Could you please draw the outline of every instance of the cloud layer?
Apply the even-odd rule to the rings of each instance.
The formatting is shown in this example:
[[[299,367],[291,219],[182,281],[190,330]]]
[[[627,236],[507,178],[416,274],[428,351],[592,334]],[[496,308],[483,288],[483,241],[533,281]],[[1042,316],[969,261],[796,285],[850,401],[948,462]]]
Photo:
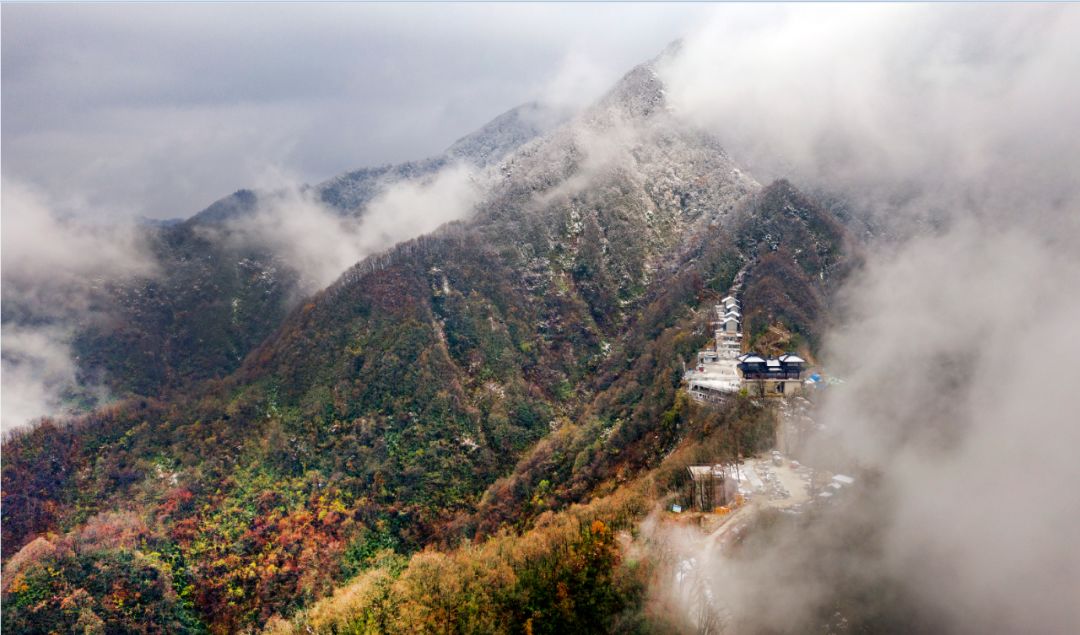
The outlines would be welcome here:
[[[1073,455],[1080,442],[1070,360],[1080,357],[1080,184],[1080,89],[1066,78],[1080,76],[1080,11],[1071,6],[818,6],[725,8],[684,44],[663,71],[675,113],[722,136],[735,158],[750,164],[758,177],[789,177],[802,186],[843,193],[895,231],[893,244],[872,243],[867,266],[843,289],[839,325],[829,337],[822,355],[827,369],[847,381],[830,392],[816,418],[831,432],[801,459],[858,470],[871,497],[837,509],[811,525],[776,532],[755,557],[739,559],[699,552],[720,622],[747,631],[801,632],[833,614],[836,597],[861,598],[861,609],[952,632],[1076,632],[1080,627],[1080,539],[1072,528],[1080,524],[1080,464]]]
[[[21,425],[32,418],[64,411],[65,396],[76,386],[76,366],[71,357],[70,340],[76,325],[95,318],[89,313],[93,295],[103,283],[156,274],[155,263],[135,226],[129,223],[90,225],[85,218],[63,218],[56,213],[49,198],[23,183],[5,180],[2,185],[3,228],[2,235],[3,304],[2,357],[2,407],[0,427],[5,430]],[[83,390],[103,394],[99,388],[84,385]]]
[[[1080,442],[1072,375],[1065,360],[1080,358],[1080,298],[1070,291],[1080,287],[1080,241],[1056,244],[1028,228],[992,229],[962,223],[942,236],[917,241],[886,262],[874,265],[850,290],[849,323],[834,334],[829,349],[837,369],[845,370],[848,383],[828,400],[820,419],[837,430],[845,454],[882,473],[884,493],[892,503],[880,561],[869,563],[900,579],[921,604],[944,615],[955,632],[1075,632],[1080,626],[1080,608],[1073,597],[1080,586],[1080,536],[1065,529],[1080,524],[1080,464],[1073,455]]]
[[[861,204],[904,221],[942,212],[1060,215],[1062,199],[1075,200],[1080,185],[1073,176],[1079,169],[1080,118],[1075,115],[1080,89],[1064,78],[1080,75],[1080,61],[1074,35],[1080,27],[1080,12],[1073,6],[789,5],[726,7],[684,41],[680,53],[671,58],[663,71],[671,107],[680,115],[719,134],[735,157],[761,180],[784,176],[801,184],[843,192]]]
[[[2,27],[4,176],[27,181],[51,192],[61,208],[121,216],[186,217],[236,188],[252,185],[268,166],[281,166],[304,182],[316,182],[347,170],[432,156],[505,110],[534,99],[575,108],[599,95],[628,68],[659,51],[706,11],[699,7],[635,6],[332,4],[302,6],[286,4],[118,5],[4,5]]]

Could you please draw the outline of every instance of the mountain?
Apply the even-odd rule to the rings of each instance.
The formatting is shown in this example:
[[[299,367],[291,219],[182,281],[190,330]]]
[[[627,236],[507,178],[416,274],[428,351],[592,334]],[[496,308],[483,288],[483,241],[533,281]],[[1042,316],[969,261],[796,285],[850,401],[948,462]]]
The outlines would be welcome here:
[[[154,275],[133,278],[86,281],[90,304],[79,312],[86,317],[73,327],[72,346],[79,382],[86,386],[104,384],[113,394],[150,396],[186,387],[208,378],[223,377],[235,370],[248,352],[270,335],[309,289],[293,262],[280,253],[280,247],[243,233],[241,225],[267,205],[296,205],[281,193],[240,190],[182,222],[144,224],[140,227],[155,267]],[[397,184],[423,181],[447,166],[462,162],[482,168],[556,124],[563,116],[537,104],[527,104],[504,113],[475,132],[455,142],[445,153],[431,159],[346,173],[302,190],[345,218],[362,218],[370,200]],[[21,309],[16,299],[5,298],[4,323],[39,322],[46,317]]]
[[[445,155],[479,166],[496,164],[519,147],[553,129],[570,118],[571,113],[557,107],[544,105],[536,102],[529,102],[503,113],[474,132],[457,140],[448,149]]]
[[[816,349],[820,343],[818,336],[827,317],[828,298],[838,283],[858,264],[860,256],[849,230],[829,211],[810,197],[800,192],[789,182],[782,180],[774,183],[757,195],[753,205],[754,211],[746,217],[735,239],[741,249],[755,259],[748,271],[743,298],[746,309],[743,319],[752,346],[764,338],[771,327],[772,342],[762,342],[758,349],[771,354],[779,354],[805,345]],[[774,341],[778,328],[789,335]]]
[[[496,163],[515,149],[555,127],[567,118],[568,114],[538,103],[530,102],[504,112],[477,130],[457,140],[441,154],[421,160],[361,169],[340,174],[321,183],[303,188],[341,215],[362,215],[367,204],[390,187],[401,182],[418,180],[434,174],[441,169],[458,162],[481,168]],[[253,213],[259,204],[278,195],[274,192],[256,192],[249,190],[240,190],[218,201],[192,217],[191,222],[197,224],[213,224],[220,223]]]
[[[399,629],[589,631],[617,629],[621,613],[641,604],[637,578],[623,570],[614,530],[640,517],[648,507],[639,491],[619,488],[651,471],[671,469],[665,458],[744,419],[742,448],[760,446],[771,432],[763,408],[746,402],[725,416],[695,413],[678,391],[682,362],[707,340],[704,308],[727,291],[740,271],[761,319],[802,334],[812,347],[832,286],[850,264],[851,245],[841,224],[786,182],[763,187],[739,169],[711,135],[683,124],[669,112],[653,62],[635,68],[596,104],[545,134],[532,137],[528,110],[505,115],[447,152],[489,163],[494,177],[474,216],[369,257],[277,320],[290,286],[267,259],[190,302],[203,308],[245,285],[256,285],[255,336],[234,347],[237,363],[197,358],[194,367],[233,371],[220,379],[198,382],[109,406],[64,427],[47,421],[4,442],[5,621],[31,629],[68,628],[92,614],[112,628],[133,627],[103,596],[112,588],[173,624],[203,623],[215,632],[240,632],[305,608],[355,574],[366,591],[416,607],[418,620],[401,622],[394,606],[342,609],[380,621],[375,631]],[[503,616],[492,622],[442,621],[431,594],[455,589],[418,576],[448,558],[486,577],[497,562],[508,562],[491,589],[511,589],[489,604]],[[427,170],[422,162],[397,170],[354,172],[320,186],[342,211],[369,199],[370,184]],[[206,356],[205,339],[225,313],[183,331],[197,341],[168,340],[190,355]],[[483,559],[466,548],[445,557],[423,549],[459,545],[464,540],[484,541]],[[244,213],[244,193],[212,214]],[[172,250],[199,239],[190,220]],[[791,310],[807,297],[816,302],[804,312]],[[136,596],[139,582],[162,591]],[[194,252],[175,258],[178,265],[198,260]]]

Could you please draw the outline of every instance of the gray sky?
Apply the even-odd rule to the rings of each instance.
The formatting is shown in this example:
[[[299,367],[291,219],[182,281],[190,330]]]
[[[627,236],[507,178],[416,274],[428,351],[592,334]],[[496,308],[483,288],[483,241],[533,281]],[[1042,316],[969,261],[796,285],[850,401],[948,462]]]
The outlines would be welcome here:
[[[687,30],[710,9],[698,5],[382,4],[5,5],[2,10],[2,171],[4,179],[39,191],[56,211],[100,218],[188,216],[236,188],[271,184],[283,174],[301,181],[317,181],[348,169],[430,156],[506,109],[537,97],[569,105],[593,98],[633,65],[651,57]]]

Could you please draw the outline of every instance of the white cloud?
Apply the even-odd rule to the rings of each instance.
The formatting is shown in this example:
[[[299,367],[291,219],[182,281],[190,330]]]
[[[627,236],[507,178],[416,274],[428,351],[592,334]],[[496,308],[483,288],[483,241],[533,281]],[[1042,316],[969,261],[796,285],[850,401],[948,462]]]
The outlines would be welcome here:
[[[59,217],[53,210],[53,205],[43,194],[20,182],[5,179],[0,187],[2,191],[2,263],[5,285],[11,284],[21,288],[43,284],[47,286],[61,284],[91,276],[114,276],[149,273],[153,267],[133,226],[128,224],[110,225],[88,225],[84,219]]]
[[[1080,611],[1071,595],[1080,585],[1080,537],[1063,529],[1080,523],[1080,500],[1073,485],[1080,481],[1080,466],[1072,452],[1080,443],[1072,378],[1066,360],[1080,358],[1080,297],[1070,291],[1080,287],[1080,234],[1058,243],[1021,226],[999,231],[964,222],[943,236],[917,240],[894,257],[872,266],[851,288],[848,324],[834,333],[828,347],[834,367],[845,370],[847,384],[830,398],[820,418],[838,431],[848,454],[882,473],[884,494],[892,501],[881,562],[872,563],[899,578],[925,606],[946,616],[954,630],[962,632],[1070,632],[1080,628]]]
[[[1080,11],[1070,6],[948,6],[924,5],[823,5],[722,7],[708,23],[686,38],[681,51],[663,69],[670,104],[678,114],[719,134],[735,158],[761,179],[788,177],[802,184],[840,190],[886,212],[925,215],[930,208],[1004,211],[1037,197],[1048,207],[1063,196],[1076,198],[1079,186],[1072,176],[1080,167],[1080,120],[1075,115],[1080,91],[1064,78],[1080,75],[1080,60],[1074,36],[1080,25]]]
[[[456,164],[438,172],[434,176],[418,181],[409,181],[393,186],[372,201],[362,219],[358,232],[368,254],[385,249],[399,242],[433,231],[445,223],[467,217],[478,203],[483,192],[482,183],[486,177],[481,173],[463,164]]]
[[[929,623],[946,632],[1077,632],[1080,610],[1073,596],[1080,583],[1080,497],[1074,491],[1080,472],[1074,453],[1080,442],[1070,361],[1080,352],[1080,186],[1080,90],[1066,79],[1080,75],[1080,12],[1073,6],[923,5],[727,7],[691,38],[663,71],[675,113],[722,136],[737,161],[747,160],[759,177],[786,176],[803,185],[839,190],[898,225],[933,216],[947,220],[942,230],[907,232],[903,243],[869,251],[867,266],[845,287],[841,325],[830,332],[822,355],[827,369],[847,382],[830,390],[816,419],[831,431],[804,460],[811,465],[840,457],[873,477],[874,497],[784,532],[752,558],[701,557],[722,613],[745,630],[801,631],[838,609],[829,603],[844,586],[869,589],[880,583],[897,596],[861,598],[859,609],[905,611],[912,624]],[[853,526],[873,529],[853,538],[844,531]]]
[[[129,224],[87,225],[84,216],[75,219],[58,217],[47,197],[22,183],[5,179],[2,184],[2,227],[0,232],[4,321],[1,342],[3,357],[1,427],[9,429],[25,424],[29,419],[62,411],[63,393],[75,386],[75,364],[71,358],[70,339],[75,324],[94,318],[89,313],[94,289],[107,280],[122,280],[134,276],[155,275],[155,264],[136,228]],[[91,392],[103,393],[99,388],[85,387]]]
[[[9,431],[39,417],[60,412],[64,409],[62,394],[76,383],[76,371],[69,346],[70,332],[62,326],[35,327],[4,324],[0,330],[0,345],[2,349],[2,398],[0,402],[0,431]]]
[[[263,197],[258,210],[252,215],[243,217],[229,226],[232,239],[240,243],[267,247],[301,273],[301,293],[311,293],[330,284],[347,269],[366,257],[387,249],[398,243],[433,231],[445,223],[465,218],[472,213],[481,196],[480,173],[464,164],[453,164],[431,175],[392,184],[370,202],[360,217],[343,216],[314,199],[310,192],[294,185]],[[278,173],[266,180],[279,184],[289,180]]]

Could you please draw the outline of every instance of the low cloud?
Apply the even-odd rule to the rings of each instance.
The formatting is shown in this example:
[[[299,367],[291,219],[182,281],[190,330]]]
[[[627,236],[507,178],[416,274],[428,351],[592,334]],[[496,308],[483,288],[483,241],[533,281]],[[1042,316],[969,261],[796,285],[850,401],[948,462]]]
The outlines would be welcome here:
[[[0,425],[5,430],[20,426],[35,417],[63,412],[64,404],[76,384],[76,366],[71,357],[70,339],[76,325],[95,318],[91,313],[94,295],[105,282],[155,274],[155,265],[138,229],[133,224],[87,225],[83,219],[62,218],[55,213],[52,203],[46,196],[19,182],[4,179],[2,186],[2,297],[3,301],[2,360],[2,411]],[[103,397],[102,389],[90,386],[82,389]]]
[[[2,367],[2,411],[0,415],[0,430],[6,432],[44,415],[61,413],[66,410],[64,397],[76,384],[76,369],[69,346],[71,331],[64,326],[23,326],[5,323],[0,331],[3,344]]]
[[[444,223],[465,218],[472,213],[484,191],[483,184],[488,176],[464,164],[458,164],[442,170],[432,177],[418,181],[408,181],[391,187],[371,202],[361,221],[358,232],[366,249],[365,255],[386,249],[397,243],[435,230]]]
[[[275,253],[301,274],[301,293],[308,294],[327,286],[347,269],[366,257],[389,248],[402,241],[431,232],[448,222],[465,218],[472,213],[482,194],[482,173],[464,164],[455,164],[428,176],[392,184],[370,202],[359,217],[344,216],[321,203],[307,190],[294,185],[266,196],[255,214],[241,218],[228,226],[231,239],[242,245],[263,247]]]
[[[668,88],[668,102],[678,115],[717,133],[734,158],[762,180],[786,176],[804,186],[828,188],[899,222],[964,211],[982,214],[1032,207],[1033,198],[1053,213],[1062,198],[1076,198],[1079,185],[1073,176],[1079,169],[1080,121],[1075,115],[1080,89],[1063,78],[1080,75],[1080,60],[1073,36],[1080,27],[1080,11],[1070,6],[807,5],[722,7],[702,27],[685,38],[678,53],[666,59],[661,71]]]
[[[47,197],[22,183],[5,179],[2,185],[3,221],[2,262],[5,291],[12,285],[18,288],[21,293],[80,282],[89,277],[113,277],[151,273],[153,265],[136,227],[130,224],[88,225],[85,218],[63,218],[57,215]]]
[[[852,277],[840,296],[839,325],[828,335],[820,359],[844,384],[829,388],[815,419],[828,430],[799,458],[811,465],[840,465],[861,475],[851,498],[805,525],[759,532],[766,543],[735,557],[673,533],[660,538],[698,558],[698,574],[709,583],[716,627],[727,632],[800,632],[821,628],[842,630],[844,616],[877,626],[923,627],[950,633],[1080,631],[1080,539],[1072,528],[1080,522],[1079,426],[1070,363],[1080,352],[1080,182],[1080,91],[1063,79],[1080,74],[1080,54],[1073,35],[1080,26],[1080,12],[1069,6],[885,6],[722,8],[712,22],[688,38],[663,70],[675,114],[717,133],[735,157],[762,178],[789,177],[803,186],[841,193],[896,231],[892,244],[873,243],[864,269]],[[686,616],[696,604],[675,594],[675,603]]]
[[[831,361],[848,382],[827,401],[820,419],[836,431],[845,454],[882,474],[883,490],[891,502],[879,567],[895,576],[918,601],[942,614],[956,632],[1073,632],[1080,627],[1080,609],[1072,598],[1080,583],[1080,537],[1065,528],[1080,524],[1080,498],[1075,491],[1080,469],[1073,453],[1080,443],[1073,383],[1067,360],[1080,358],[1080,297],[1070,291],[1080,287],[1080,235],[1053,242],[1027,228],[991,229],[963,223],[944,235],[917,241],[889,260],[871,267],[849,290],[848,325],[834,334],[828,348]]]

